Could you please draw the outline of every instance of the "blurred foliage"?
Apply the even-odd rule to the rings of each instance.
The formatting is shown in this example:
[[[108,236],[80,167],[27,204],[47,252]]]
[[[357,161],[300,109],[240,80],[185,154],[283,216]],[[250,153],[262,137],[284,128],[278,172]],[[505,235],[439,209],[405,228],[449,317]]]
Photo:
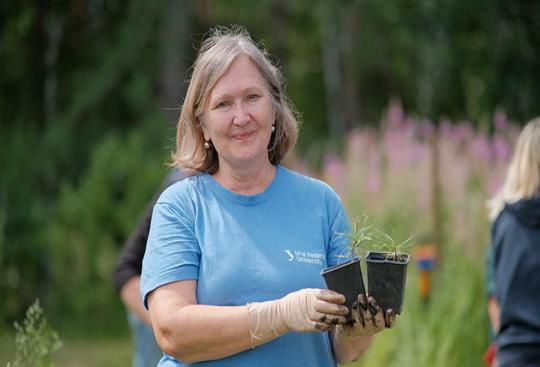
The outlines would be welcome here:
[[[242,24],[269,49],[283,69],[288,81],[288,92],[304,120],[298,151],[314,161],[320,161],[326,151],[340,148],[349,129],[381,121],[381,112],[391,97],[400,97],[407,112],[437,121],[446,115],[456,121],[467,119],[487,126],[496,107],[504,109],[512,120],[526,121],[538,113],[540,46],[540,3],[527,1],[480,0],[475,2],[440,0],[409,1],[345,0],[333,2],[300,0],[226,1],[211,0],[150,2],[139,0],[14,1],[0,1],[0,168],[0,324],[8,325],[23,315],[27,305],[39,296],[50,311],[51,320],[65,328],[85,327],[85,332],[122,329],[124,323],[120,304],[109,279],[120,247],[164,176],[169,152],[174,145],[174,123],[191,63],[202,35],[212,24]],[[388,218],[389,223],[402,222],[402,217]]]
[[[61,320],[63,329],[78,323],[88,323],[87,329],[115,331],[111,320],[123,319],[123,313],[118,306],[119,301],[111,285],[112,274],[120,245],[132,229],[136,218],[143,210],[146,203],[153,195],[155,188],[159,186],[166,172],[165,167],[155,163],[163,160],[160,154],[149,154],[144,148],[147,134],[135,131],[126,136],[110,135],[97,144],[93,151],[87,171],[81,176],[77,185],[65,184],[61,187],[55,210],[45,229],[44,238],[48,246],[47,273],[49,277],[47,295],[57,320]],[[97,318],[92,315],[101,315]]]
[[[15,341],[15,358],[12,362],[7,364],[7,367],[53,367],[52,356],[62,345],[57,333],[49,327],[43,310],[40,305],[38,299],[26,310],[26,316],[21,325],[16,321],[14,325],[16,330]]]
[[[164,163],[173,143],[164,136],[172,136],[174,129],[165,119],[162,108],[156,101],[160,75],[158,43],[152,38],[159,30],[159,21],[164,12],[161,6],[132,1],[97,4],[51,2],[43,9],[35,3],[26,5],[2,3],[2,16],[11,15],[2,20],[2,38],[0,54],[6,65],[1,76],[1,106],[0,161],[3,173],[0,177],[0,217],[2,245],[0,253],[0,292],[4,301],[0,305],[0,318],[4,324],[20,317],[26,305],[38,295],[49,307],[52,321],[74,322],[96,329],[113,330],[122,311],[111,284],[111,272],[120,246],[166,172]],[[47,53],[35,55],[30,52],[39,42],[39,27],[49,37]],[[33,72],[39,63],[46,63],[48,70],[36,87]],[[40,99],[25,93],[42,88]],[[92,315],[104,316],[96,320]]]
[[[453,243],[446,250],[447,260],[443,268],[432,276],[432,292],[429,301],[422,300],[417,289],[419,274],[412,260],[408,266],[407,283],[403,311],[392,330],[383,332],[375,338],[373,345],[359,361],[349,366],[383,366],[387,367],[398,366],[419,366],[471,367],[481,365],[483,353],[488,345],[487,318],[484,299],[478,295],[483,294],[484,285],[482,270],[478,263],[462,256],[460,247]]]

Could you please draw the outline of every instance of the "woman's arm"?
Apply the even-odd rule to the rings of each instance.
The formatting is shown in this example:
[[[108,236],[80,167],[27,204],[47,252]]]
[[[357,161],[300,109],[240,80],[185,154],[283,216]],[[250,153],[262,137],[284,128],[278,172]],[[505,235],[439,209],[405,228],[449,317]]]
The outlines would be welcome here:
[[[388,310],[384,313],[373,297],[368,297],[368,299],[363,295],[359,295],[357,302],[353,304],[352,314],[353,324],[337,325],[335,329],[331,334],[333,343],[333,350],[337,362],[341,364],[345,364],[353,362],[362,356],[372,343],[373,335],[387,328],[393,327],[396,316],[392,310]]]
[[[148,304],[155,336],[159,346],[166,353],[186,363],[223,358],[251,348],[247,306],[229,306],[231,307],[199,305],[196,300],[196,280],[187,280],[167,284],[156,289],[148,297]]]
[[[337,323],[345,322],[344,315],[348,312],[347,308],[341,305],[344,301],[344,296],[327,290],[319,289],[303,289],[289,294],[280,299],[253,303],[246,306],[210,306],[196,304],[196,280],[187,280],[167,284],[158,288],[148,295],[148,304],[154,331],[159,346],[167,354],[187,363],[223,358],[266,343],[290,331],[305,332],[320,332],[328,330]]]
[[[340,364],[347,364],[355,361],[362,356],[372,343],[373,336],[362,336],[355,338],[345,339],[347,338],[341,338],[336,335],[335,330],[331,334],[333,342],[333,348],[336,361]]]

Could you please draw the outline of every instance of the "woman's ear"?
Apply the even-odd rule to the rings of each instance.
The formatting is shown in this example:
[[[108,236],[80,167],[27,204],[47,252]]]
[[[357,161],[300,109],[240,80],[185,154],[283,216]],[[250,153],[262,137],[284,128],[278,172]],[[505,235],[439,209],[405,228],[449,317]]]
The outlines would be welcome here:
[[[201,116],[196,117],[196,120],[199,127],[203,133],[204,137],[205,140],[208,141],[210,140],[204,119],[201,114]]]

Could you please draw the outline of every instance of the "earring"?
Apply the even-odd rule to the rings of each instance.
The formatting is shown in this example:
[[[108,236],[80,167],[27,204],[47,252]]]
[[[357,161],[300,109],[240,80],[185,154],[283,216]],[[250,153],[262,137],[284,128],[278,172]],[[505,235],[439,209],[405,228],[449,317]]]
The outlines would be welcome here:
[[[275,125],[272,125],[271,130],[273,132],[275,132]]]
[[[204,146],[204,148],[208,150],[210,148],[210,144],[209,141],[205,141]]]

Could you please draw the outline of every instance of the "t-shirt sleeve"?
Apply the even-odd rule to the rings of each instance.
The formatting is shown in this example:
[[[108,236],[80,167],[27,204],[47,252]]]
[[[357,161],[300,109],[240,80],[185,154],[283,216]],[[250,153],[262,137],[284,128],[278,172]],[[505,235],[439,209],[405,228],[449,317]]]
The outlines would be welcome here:
[[[327,265],[332,266],[342,262],[351,258],[350,248],[349,244],[350,240],[351,227],[349,219],[343,206],[337,194],[333,193],[330,198],[331,202],[329,206],[331,208],[330,213],[330,224],[329,243],[326,256],[327,258]]]
[[[141,280],[141,294],[146,308],[148,308],[147,299],[149,293],[161,286],[176,281],[198,279],[198,275],[200,259],[200,248],[195,234],[193,216],[184,208],[168,203],[159,201],[154,207],[146,251],[143,261]]]

